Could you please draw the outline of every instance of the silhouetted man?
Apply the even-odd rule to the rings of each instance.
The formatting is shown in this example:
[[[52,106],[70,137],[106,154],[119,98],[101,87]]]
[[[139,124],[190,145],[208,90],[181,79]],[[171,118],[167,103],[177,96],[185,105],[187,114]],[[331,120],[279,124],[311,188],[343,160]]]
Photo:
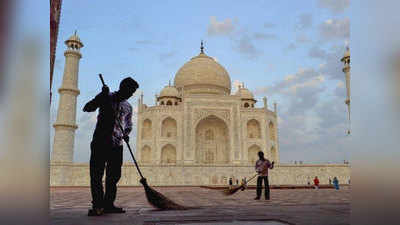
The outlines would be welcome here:
[[[110,93],[109,89],[105,84],[100,94],[86,104],[83,109],[84,112],[93,112],[99,108],[96,126],[91,144],[90,171],[92,202],[92,209],[89,209],[88,216],[99,216],[105,213],[124,213],[125,211],[121,208],[114,206],[114,202],[116,198],[117,184],[121,176],[122,157],[123,155],[122,138],[129,142],[129,134],[132,129],[132,106],[126,100],[130,98],[139,86],[137,82],[129,77],[122,80],[118,91]],[[106,189],[104,194],[102,180],[105,168],[106,170]],[[122,131],[117,123],[120,123],[123,129]]]
[[[265,199],[268,200],[270,199],[270,193],[268,177],[268,169],[273,169],[274,165],[274,161],[271,164],[269,160],[264,158],[264,154],[261,150],[258,153],[259,158],[256,162],[255,168],[257,173],[258,173],[257,184],[257,189],[256,194],[257,192],[257,198],[256,196],[255,200],[259,200],[261,196],[262,190],[262,182],[264,179],[265,191]]]

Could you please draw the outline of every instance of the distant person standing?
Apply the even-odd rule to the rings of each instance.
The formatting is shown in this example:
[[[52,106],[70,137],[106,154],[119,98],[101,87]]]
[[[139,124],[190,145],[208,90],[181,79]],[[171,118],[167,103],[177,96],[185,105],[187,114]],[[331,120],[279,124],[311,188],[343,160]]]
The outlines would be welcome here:
[[[315,189],[319,189],[319,180],[317,176],[315,176],[314,181],[314,185]]]
[[[229,178],[229,186],[231,187],[233,185],[233,181],[232,178]]]
[[[333,184],[332,183],[332,181],[329,177],[329,185]]]
[[[274,165],[274,162],[271,163],[269,160],[264,158],[264,154],[261,150],[258,154],[259,158],[256,162],[255,169],[258,174],[257,183],[257,189],[256,194],[257,192],[257,198],[256,196],[255,200],[259,200],[261,196],[262,190],[262,182],[264,179],[265,191],[265,199],[268,200],[270,199],[270,193],[268,177],[268,169],[273,169]]]
[[[339,190],[339,182],[336,176],[335,178],[334,176],[333,180],[333,184],[336,190]]]

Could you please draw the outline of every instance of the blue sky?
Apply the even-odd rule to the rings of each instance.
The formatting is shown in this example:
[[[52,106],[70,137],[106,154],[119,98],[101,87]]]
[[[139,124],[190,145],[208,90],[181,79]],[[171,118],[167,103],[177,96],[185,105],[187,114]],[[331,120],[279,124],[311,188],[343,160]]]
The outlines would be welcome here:
[[[101,85],[96,74],[102,73],[111,89],[116,90],[121,79],[129,75],[133,77],[139,82],[146,104],[153,105],[155,95],[173,78],[178,69],[192,57],[199,53],[200,41],[204,40],[206,54],[215,58],[229,72],[233,84],[241,82],[254,93],[259,101],[267,95],[271,109],[273,100],[278,102],[280,120],[279,129],[281,162],[300,160],[313,163],[330,162],[341,162],[345,159],[349,160],[349,153],[345,151],[348,139],[345,135],[347,124],[343,81],[345,76],[341,71],[340,59],[350,38],[349,5],[348,0],[278,1],[254,1],[250,3],[242,1],[159,1],[158,3],[142,1],[63,1],[54,75],[53,88],[54,97],[51,107],[51,124],[55,120],[58,103],[58,95],[57,90],[61,85],[64,63],[64,42],[76,29],[85,46],[81,50],[83,57],[80,62],[78,107],[77,120],[79,127],[76,133],[75,152],[74,161],[85,162],[89,160],[89,144],[95,122],[95,113],[85,114],[80,110],[84,104],[100,90]],[[51,128],[51,144],[55,129]],[[132,98],[131,103],[136,104],[136,98]],[[125,160],[129,160],[126,154]]]

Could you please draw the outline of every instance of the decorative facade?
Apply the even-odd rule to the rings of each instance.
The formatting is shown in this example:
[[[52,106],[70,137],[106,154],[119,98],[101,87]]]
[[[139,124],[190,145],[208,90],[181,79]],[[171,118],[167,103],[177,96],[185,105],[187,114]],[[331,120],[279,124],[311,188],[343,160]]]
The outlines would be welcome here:
[[[218,165],[228,166],[245,165],[253,166],[257,157],[257,151],[264,151],[265,157],[279,164],[279,154],[277,112],[268,109],[266,98],[264,98],[264,105],[261,109],[255,107],[256,100],[251,92],[242,85],[238,89],[236,93],[231,94],[231,81],[227,71],[211,57],[207,56],[202,47],[199,55],[194,57],[180,68],[175,77],[173,85],[165,86],[156,99],[155,106],[146,106],[141,99],[139,104],[137,132],[138,136],[136,154],[141,165],[179,165],[183,166],[192,165],[212,167]]]

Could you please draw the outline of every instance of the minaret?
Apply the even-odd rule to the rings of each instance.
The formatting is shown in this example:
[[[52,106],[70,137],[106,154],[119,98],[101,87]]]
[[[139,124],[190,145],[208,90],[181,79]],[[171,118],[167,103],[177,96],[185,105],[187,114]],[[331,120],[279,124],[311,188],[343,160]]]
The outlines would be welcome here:
[[[267,99],[264,95],[263,99],[265,112],[266,110],[267,112],[268,107],[267,103]]]
[[[64,42],[67,46],[67,50],[64,52],[65,60],[64,72],[62,84],[58,91],[60,95],[57,117],[56,121],[53,125],[55,131],[52,156],[50,161],[54,164],[68,165],[73,163],[73,155],[75,131],[78,127],[76,123],[76,111],[77,97],[80,93],[78,86],[78,81],[79,61],[81,57],[80,49],[83,45],[76,33]],[[64,184],[69,185],[68,169],[63,171],[58,171],[62,174],[57,174],[57,184],[62,185]]]
[[[345,104],[346,104],[348,108],[348,112],[349,128],[347,132],[347,134],[350,134],[350,111],[351,113],[350,108],[350,51],[348,46],[345,53],[345,54],[341,60],[344,64],[343,70],[341,70],[345,73],[346,85],[346,97]]]

